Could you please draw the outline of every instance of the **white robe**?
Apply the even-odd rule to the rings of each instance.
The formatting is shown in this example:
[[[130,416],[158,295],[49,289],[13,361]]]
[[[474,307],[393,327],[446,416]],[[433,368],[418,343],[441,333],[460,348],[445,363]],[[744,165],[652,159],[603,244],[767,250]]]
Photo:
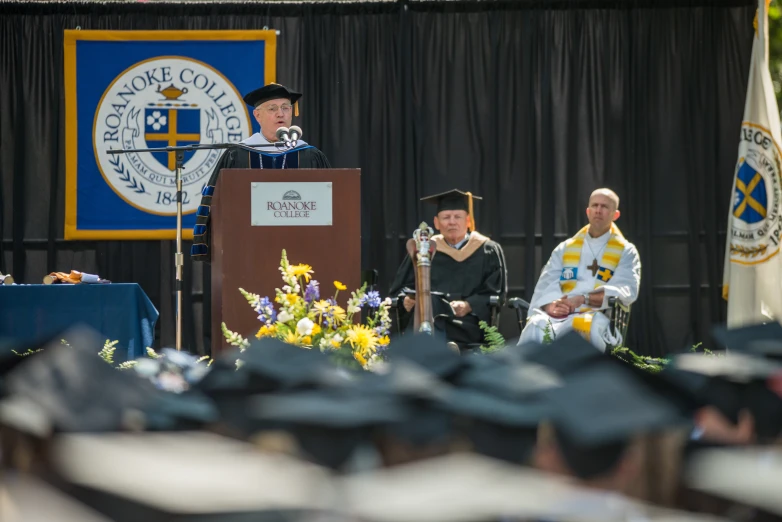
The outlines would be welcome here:
[[[556,319],[549,316],[541,308],[565,295],[560,286],[560,278],[563,267],[563,258],[566,242],[562,242],[555,248],[538,281],[530,305],[528,320],[519,340],[519,344],[543,341],[546,325],[550,323],[551,337],[556,338],[573,329],[573,320],[580,315],[578,310],[566,318]],[[603,303],[591,309],[607,309],[608,297],[617,297],[626,305],[630,305],[637,299],[641,275],[641,264],[637,249],[631,243],[627,242],[615,271],[608,283],[598,286],[605,291]],[[595,258],[599,264],[610,236],[608,232],[597,238],[593,238],[587,234],[582,249],[575,288],[566,296],[570,297],[582,295],[596,290],[597,274],[593,275],[589,267]],[[602,313],[596,313],[592,319],[590,335],[592,343],[603,352],[607,344],[614,345],[623,341],[611,335],[608,318]],[[586,308],[582,306],[579,310]]]

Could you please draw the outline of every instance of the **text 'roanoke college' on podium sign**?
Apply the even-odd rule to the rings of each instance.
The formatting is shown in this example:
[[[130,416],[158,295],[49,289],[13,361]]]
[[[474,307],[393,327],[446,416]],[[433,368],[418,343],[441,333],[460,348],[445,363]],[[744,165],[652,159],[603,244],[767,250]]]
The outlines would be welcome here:
[[[331,182],[251,182],[251,226],[331,226],[333,222],[332,209],[332,199],[333,191]]]

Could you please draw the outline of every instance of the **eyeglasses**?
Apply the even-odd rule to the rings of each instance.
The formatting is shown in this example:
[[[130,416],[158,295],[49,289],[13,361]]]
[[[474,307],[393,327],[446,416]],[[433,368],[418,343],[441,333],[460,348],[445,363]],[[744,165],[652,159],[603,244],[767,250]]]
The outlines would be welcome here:
[[[266,107],[259,107],[260,110],[264,110],[270,114],[277,113],[281,109],[284,113],[288,113],[292,111],[292,105],[285,104],[281,106],[273,105]]]

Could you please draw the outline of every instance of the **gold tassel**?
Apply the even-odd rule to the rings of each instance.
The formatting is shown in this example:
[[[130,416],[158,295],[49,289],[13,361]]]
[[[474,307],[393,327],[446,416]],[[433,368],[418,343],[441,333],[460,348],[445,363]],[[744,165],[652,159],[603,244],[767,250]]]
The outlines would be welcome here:
[[[470,218],[470,229],[474,232],[476,229],[475,219],[474,214],[473,201],[472,192],[466,192],[468,199],[468,214]]]
[[[296,101],[294,105],[294,114],[297,118],[299,115],[299,108],[298,101]]]

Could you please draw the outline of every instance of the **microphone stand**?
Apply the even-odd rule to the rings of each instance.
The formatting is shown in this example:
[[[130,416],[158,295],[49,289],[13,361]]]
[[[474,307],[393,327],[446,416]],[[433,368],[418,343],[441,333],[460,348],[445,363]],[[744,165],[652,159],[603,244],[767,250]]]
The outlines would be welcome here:
[[[176,301],[175,313],[176,327],[176,333],[175,342],[176,350],[181,351],[182,343],[182,304],[184,256],[182,250],[182,175],[185,152],[206,149],[228,149],[237,148],[254,152],[258,152],[258,148],[265,147],[269,144],[255,145],[248,145],[240,143],[223,143],[219,144],[196,144],[181,146],[172,146],[153,148],[131,149],[110,149],[105,152],[111,154],[122,154],[134,152],[175,152],[176,164],[175,173],[176,195],[176,241],[175,264],[176,279],[175,283]],[[285,143],[273,143],[282,152],[292,152],[296,147],[291,148]]]

